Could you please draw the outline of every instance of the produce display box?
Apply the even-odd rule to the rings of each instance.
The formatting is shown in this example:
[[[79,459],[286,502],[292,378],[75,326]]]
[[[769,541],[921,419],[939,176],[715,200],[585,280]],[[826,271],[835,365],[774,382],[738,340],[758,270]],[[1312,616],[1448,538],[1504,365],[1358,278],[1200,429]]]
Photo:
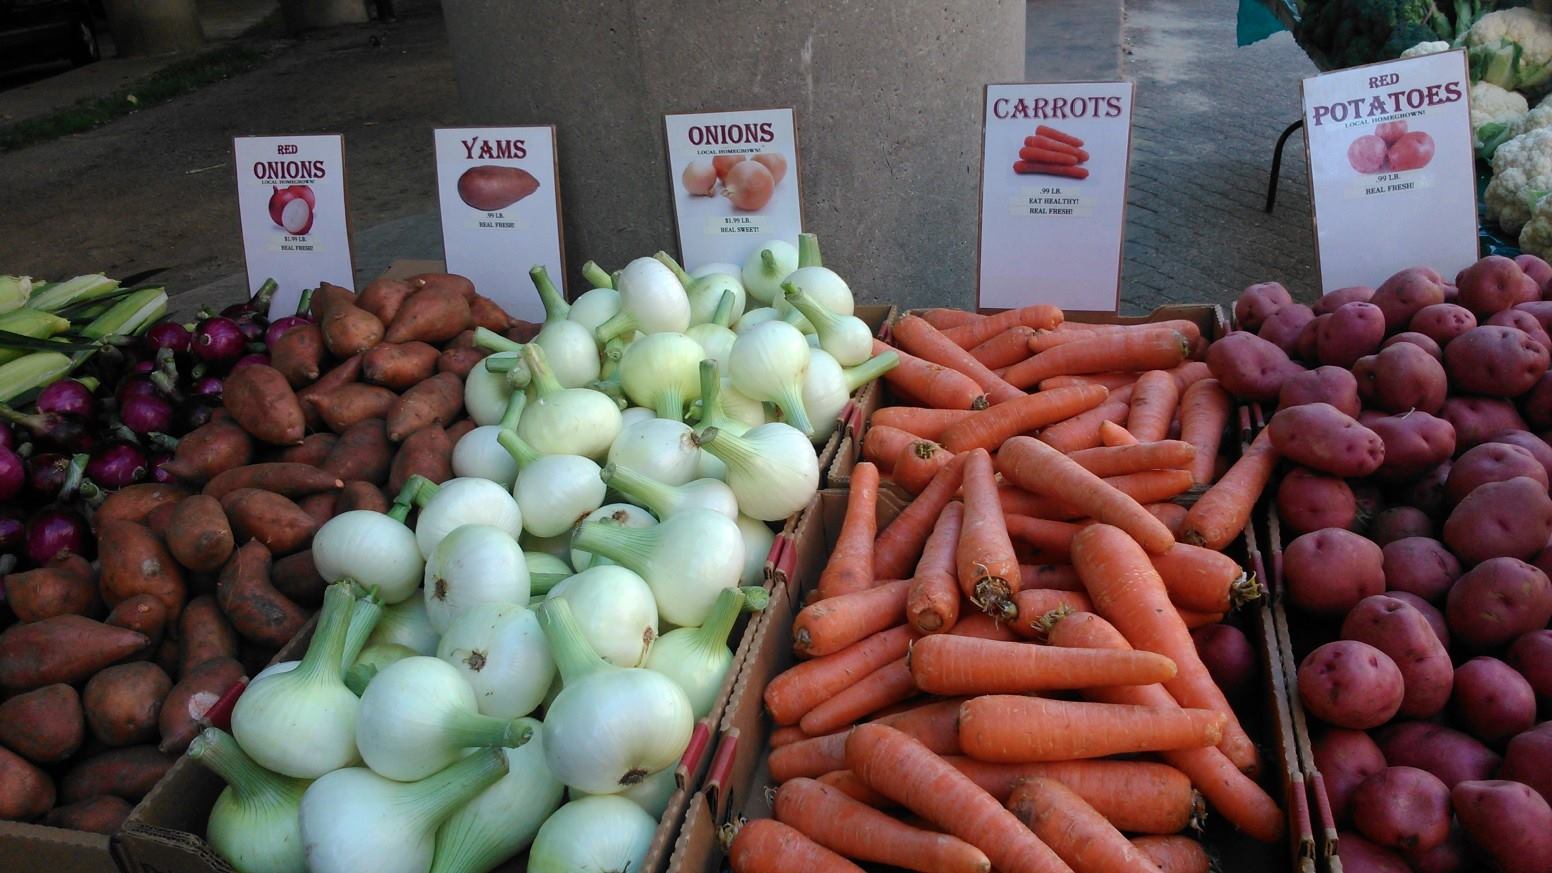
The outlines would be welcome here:
[[[118,849],[109,836],[40,825],[5,821],[0,823],[0,870],[16,873],[115,873],[122,868],[122,859],[115,859]]]
[[[828,488],[843,488],[848,486],[852,469],[861,458],[862,439],[872,415],[878,408],[902,402],[882,379],[863,388],[855,399],[855,406],[840,433],[841,437],[834,453],[833,461],[820,469],[827,471],[825,483]],[[1205,336],[1215,340],[1229,331],[1229,325],[1222,308],[1214,304],[1170,304],[1162,306],[1143,316],[1122,316],[1098,312],[1075,312],[1067,314],[1070,321],[1084,323],[1111,324],[1142,324],[1173,320],[1189,320],[1197,324]],[[903,497],[905,493],[889,482],[881,482],[881,488]],[[858,317],[863,317],[859,307]]]
[[[668,873],[718,873],[726,867],[718,835],[720,828],[737,818],[771,817],[770,786],[766,762],[772,725],[764,711],[762,695],[767,682],[792,664],[792,621],[805,596],[816,584],[844,518],[847,491],[829,488],[819,493],[801,516],[786,573],[773,588],[771,604],[757,630],[722,721],[722,735],[702,789],[692,797],[668,867]],[[1309,832],[1307,808],[1303,803],[1303,782],[1288,714],[1288,695],[1268,607],[1240,614],[1264,664],[1261,707],[1240,713],[1266,753],[1267,784],[1273,787],[1288,813],[1290,837],[1284,848],[1256,843],[1220,823],[1210,823],[1204,840],[1223,870],[1293,870],[1314,873],[1314,841]],[[883,491],[879,503],[880,525],[892,520],[905,506],[897,496]],[[1263,565],[1254,530],[1247,529],[1241,556],[1254,568]]]

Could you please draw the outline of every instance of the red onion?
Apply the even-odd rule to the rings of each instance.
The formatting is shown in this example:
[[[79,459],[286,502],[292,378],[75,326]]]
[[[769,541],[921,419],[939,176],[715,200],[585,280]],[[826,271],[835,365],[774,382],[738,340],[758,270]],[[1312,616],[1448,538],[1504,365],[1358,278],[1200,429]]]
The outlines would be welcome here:
[[[257,343],[264,340],[268,324],[266,320],[256,315],[236,318],[235,320],[246,341],[250,343]]]
[[[283,317],[271,322],[265,332],[264,339],[266,347],[273,347],[279,337],[292,328],[302,325],[311,323],[309,319],[302,316],[293,315]]]
[[[210,376],[204,376],[194,381],[189,390],[188,395],[194,398],[216,401],[220,400],[223,389],[223,383],[218,377]]]
[[[85,384],[73,379],[60,379],[45,387],[37,398],[36,405],[39,412],[73,416],[81,418],[90,418],[95,412],[95,398],[91,390]]]
[[[100,447],[93,452],[85,468],[86,475],[98,485],[107,489],[118,489],[145,480],[149,470],[149,463],[143,450],[138,446],[125,442],[113,442]]]
[[[17,498],[26,486],[27,482],[27,474],[25,465],[22,459],[8,448],[0,448],[0,501],[9,501]]]
[[[152,360],[148,359],[134,362],[130,367],[129,371],[131,375],[147,375],[156,370],[156,363]]]
[[[10,425],[0,421],[0,447],[6,448],[14,451],[17,448],[18,440]]]
[[[35,439],[68,448],[83,448],[92,441],[87,434],[85,423],[76,417],[47,412],[30,414],[22,414],[0,403],[0,416],[24,429]]]
[[[159,397],[160,393],[156,386],[150,379],[143,376],[135,376],[124,381],[117,392],[117,399],[121,404],[132,398],[139,397]]]
[[[167,432],[172,429],[174,408],[170,402],[158,396],[138,396],[125,398],[119,409],[119,418],[128,429],[141,436],[154,432]]]
[[[251,353],[243,356],[232,365],[231,371],[234,372],[246,366],[255,365],[266,365],[270,364],[270,359],[268,355],[263,353]]]
[[[144,344],[148,352],[153,353],[165,348],[177,353],[189,352],[192,340],[192,333],[181,324],[170,321],[154,324],[147,332],[144,338]]]
[[[180,480],[164,469],[165,465],[173,459],[173,454],[165,452],[151,454],[148,460],[150,470],[149,477],[151,481],[163,484],[177,484]]]
[[[92,541],[87,524],[77,512],[65,507],[53,506],[34,514],[27,524],[25,534],[25,551],[28,558],[33,564],[41,566],[61,552],[66,551],[88,557]]]
[[[27,464],[28,483],[32,493],[43,500],[50,500],[58,495],[67,477],[70,460],[68,455],[57,453],[44,453],[33,456]]]
[[[213,415],[214,407],[205,403],[195,402],[186,402],[178,408],[177,422],[179,431],[186,433],[209,422]]]
[[[201,361],[216,366],[230,365],[242,357],[245,349],[246,338],[239,324],[231,318],[218,316],[204,319],[197,324],[193,337],[192,352]]]
[[[20,551],[25,535],[25,525],[20,516],[10,509],[0,509],[0,554],[14,554]]]

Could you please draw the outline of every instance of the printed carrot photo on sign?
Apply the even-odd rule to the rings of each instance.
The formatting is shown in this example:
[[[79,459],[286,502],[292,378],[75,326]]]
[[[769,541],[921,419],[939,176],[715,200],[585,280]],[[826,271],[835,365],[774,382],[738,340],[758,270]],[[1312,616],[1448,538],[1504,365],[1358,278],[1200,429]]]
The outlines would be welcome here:
[[[1081,180],[1089,177],[1088,167],[1080,166],[1088,162],[1089,154],[1083,148],[1084,143],[1082,139],[1049,126],[1037,126],[1035,135],[1026,137],[1018,153],[1019,160],[1013,164],[1014,173],[1025,175],[1046,175],[1059,176]]]

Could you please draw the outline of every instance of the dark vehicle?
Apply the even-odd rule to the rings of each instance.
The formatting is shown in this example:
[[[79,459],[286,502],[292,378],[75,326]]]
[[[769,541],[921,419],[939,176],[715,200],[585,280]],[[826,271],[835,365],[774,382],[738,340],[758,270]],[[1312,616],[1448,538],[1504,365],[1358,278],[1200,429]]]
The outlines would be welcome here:
[[[77,65],[89,63],[100,59],[100,49],[87,0],[0,0],[0,69],[11,69],[54,61],[66,60]]]

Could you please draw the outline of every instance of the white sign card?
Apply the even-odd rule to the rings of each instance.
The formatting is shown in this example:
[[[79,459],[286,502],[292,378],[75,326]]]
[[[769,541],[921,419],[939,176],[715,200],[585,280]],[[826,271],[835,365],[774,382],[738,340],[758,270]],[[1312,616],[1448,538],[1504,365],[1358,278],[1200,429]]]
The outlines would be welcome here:
[[[1322,293],[1357,285],[1373,286],[1403,268],[1426,265],[1449,277],[1478,258],[1475,176],[1466,52],[1453,51],[1335,71],[1302,80],[1304,124]]]
[[[269,310],[272,316],[294,314],[302,292],[323,282],[355,287],[346,208],[346,185],[342,136],[336,135],[237,137],[233,138],[240,218],[249,286],[252,290],[271,277],[279,285]]]
[[[665,126],[670,179],[683,266],[692,271],[705,264],[729,263],[741,266],[752,253],[771,240],[782,240],[795,245],[803,224],[794,110],[788,108],[775,109],[665,115]]]
[[[1134,86],[1127,82],[988,84],[985,94],[978,271],[978,307],[996,310],[1044,302],[1077,311],[1116,311],[1119,302],[1121,249],[1124,227]]]
[[[491,298],[515,317],[537,322],[544,319],[544,311],[528,274],[533,267],[544,265],[552,281],[564,292],[564,265],[554,126],[447,128],[434,130],[441,221],[447,271],[468,277],[480,293]]]

